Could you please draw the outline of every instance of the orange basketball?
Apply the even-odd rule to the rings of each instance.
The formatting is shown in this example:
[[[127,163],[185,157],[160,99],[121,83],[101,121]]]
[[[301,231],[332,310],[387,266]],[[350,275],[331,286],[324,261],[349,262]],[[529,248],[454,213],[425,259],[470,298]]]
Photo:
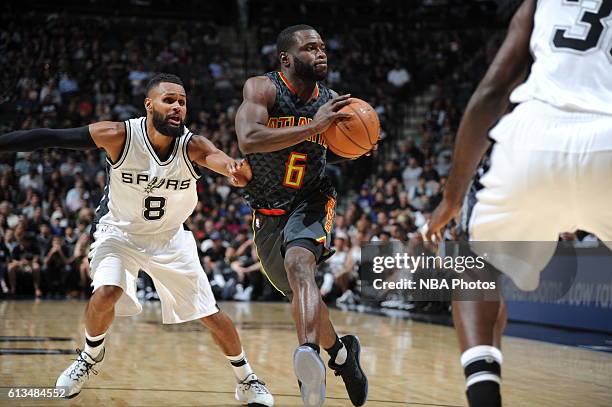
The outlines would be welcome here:
[[[361,156],[371,150],[379,140],[380,132],[380,125],[378,116],[375,110],[366,102],[357,98],[351,98],[351,103],[339,110],[344,113],[350,113],[354,116],[348,120],[338,121],[334,122],[323,134],[329,149],[334,153],[339,156],[353,159]]]

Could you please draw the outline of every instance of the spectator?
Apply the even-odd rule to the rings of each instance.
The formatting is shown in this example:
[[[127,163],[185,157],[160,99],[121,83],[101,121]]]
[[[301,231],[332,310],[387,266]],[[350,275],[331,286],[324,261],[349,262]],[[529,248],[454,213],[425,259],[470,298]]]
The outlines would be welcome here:
[[[35,297],[39,299],[42,295],[42,291],[40,287],[40,269],[39,250],[36,246],[32,244],[32,240],[25,236],[19,239],[19,244],[12,250],[11,257],[8,267],[8,272],[10,288],[9,293],[15,296],[18,292],[18,277],[25,279],[31,278]]]
[[[322,297],[326,302],[333,298],[333,291],[336,291],[336,297],[342,294],[342,286],[336,286],[336,280],[343,277],[345,265],[350,245],[348,235],[343,232],[337,232],[334,241],[334,250],[337,252],[331,257],[327,263],[327,269],[323,276],[323,281],[320,290]]]
[[[83,233],[79,237],[74,247],[73,253],[69,260],[72,270],[78,272],[79,282],[79,296],[82,298],[91,293],[89,273],[89,263],[88,256],[90,244],[90,235],[87,233]]]
[[[420,176],[418,179],[417,184],[412,186],[409,191],[408,194],[411,203],[416,209],[421,210],[425,208],[427,203],[429,202],[428,199],[432,194],[431,189],[426,185],[426,181],[424,177]]]
[[[262,286],[261,265],[257,255],[253,240],[249,239],[243,243],[236,253],[237,259],[230,263],[231,269],[236,273],[237,279],[236,292],[232,299],[243,301],[250,301],[253,296],[261,295]]]
[[[43,267],[42,271],[47,282],[47,287],[48,293],[62,294],[66,284],[67,274],[70,271],[68,250],[63,243],[63,238],[60,236],[53,236],[51,246],[49,250],[46,254],[43,261]]]
[[[25,190],[30,188],[36,191],[42,191],[43,184],[43,180],[36,167],[34,166],[30,166],[28,173],[21,176],[19,180],[19,186],[21,190]]]
[[[416,185],[418,181],[418,179],[421,175],[423,171],[422,167],[420,167],[415,157],[411,157],[407,166],[402,173],[402,179],[404,184],[404,188],[407,190]]]
[[[411,76],[407,70],[398,62],[396,62],[393,69],[390,70],[387,74],[387,79],[388,83],[392,85],[396,95],[402,95],[404,90],[411,80]]]
[[[0,234],[0,293],[7,294],[9,291],[6,280],[6,277],[8,269],[8,265],[11,260],[11,251],[5,243],[3,234]]]
[[[83,207],[83,199],[88,198],[89,194],[85,191],[84,186],[84,182],[80,179],[76,180],[73,188],[69,190],[66,196],[66,206],[72,213],[76,212]]]

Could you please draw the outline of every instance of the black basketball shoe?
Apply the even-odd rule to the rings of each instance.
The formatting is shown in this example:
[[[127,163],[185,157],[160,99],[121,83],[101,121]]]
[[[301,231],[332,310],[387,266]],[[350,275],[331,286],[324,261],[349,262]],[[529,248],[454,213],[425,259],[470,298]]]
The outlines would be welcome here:
[[[330,361],[328,365],[334,371],[336,376],[341,376],[345,384],[346,389],[351,401],[354,406],[362,406],[366,402],[368,391],[368,381],[366,376],[360,365],[360,343],[357,337],[353,335],[346,335],[340,339],[347,350],[347,358],[344,364],[338,365]]]

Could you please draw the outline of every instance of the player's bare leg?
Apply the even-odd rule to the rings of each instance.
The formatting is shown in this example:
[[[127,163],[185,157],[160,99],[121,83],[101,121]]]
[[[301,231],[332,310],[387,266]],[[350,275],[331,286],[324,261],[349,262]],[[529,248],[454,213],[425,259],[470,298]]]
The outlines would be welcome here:
[[[232,366],[236,379],[238,383],[236,388],[235,397],[238,401],[244,402],[251,406],[273,406],[274,402],[273,397],[263,382],[259,380],[257,376],[253,371],[245,356],[238,333],[231,319],[224,312],[220,311],[212,315],[200,319],[204,326],[208,328],[214,341],[221,349]]]
[[[66,389],[65,396],[71,398],[77,396],[80,392],[82,387],[91,374],[97,374],[97,370],[93,368],[102,362],[105,353],[104,344],[104,338],[114,319],[115,313],[115,305],[123,293],[122,288],[115,286],[100,286],[93,294],[86,308],[85,314],[86,334],[86,344],[83,351],[77,350],[78,357],[59,377],[56,382],[56,387],[61,387]]]
[[[453,301],[453,320],[458,335],[460,347],[462,353],[461,360],[466,377],[467,397],[471,407],[491,406],[489,407],[501,406],[501,395],[500,391],[502,358],[501,349],[501,336],[506,325],[507,317],[505,303],[501,301]]]
[[[352,402],[356,406],[364,405],[367,395],[368,384],[367,379],[359,364],[360,346],[358,339],[350,334],[339,339],[330,320],[328,309],[321,298],[320,293],[315,281],[316,261],[314,254],[310,250],[297,246],[288,247],[285,257],[285,267],[293,294],[292,301],[292,312],[300,345],[294,353],[294,369],[299,382],[303,401],[306,406],[321,406],[325,398],[325,368],[319,354],[322,345],[330,356],[329,367],[342,377]]]
[[[320,293],[315,281],[316,261],[314,254],[305,248],[295,246],[289,248],[285,255],[285,267],[293,294],[292,303],[292,313],[296,326],[299,344],[307,344],[319,345],[320,337],[321,303],[322,303]],[[324,337],[322,341],[326,344],[333,344],[334,338]]]
[[[115,305],[123,293],[122,288],[115,286],[102,286],[94,292],[86,308],[85,314],[86,318],[86,332],[92,336],[97,336],[108,331],[114,319],[115,313]]]
[[[221,311],[211,315],[200,319],[204,326],[208,328],[214,341],[222,350],[225,355],[239,355],[242,351],[242,347],[239,336],[234,325],[228,316]]]

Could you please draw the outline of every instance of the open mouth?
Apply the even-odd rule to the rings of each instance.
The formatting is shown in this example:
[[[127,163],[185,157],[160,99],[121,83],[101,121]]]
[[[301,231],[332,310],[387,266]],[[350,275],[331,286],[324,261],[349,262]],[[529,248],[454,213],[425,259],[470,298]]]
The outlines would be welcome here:
[[[174,116],[169,116],[167,119],[168,124],[178,127],[181,123],[180,116],[176,115],[177,116],[172,115]]]

